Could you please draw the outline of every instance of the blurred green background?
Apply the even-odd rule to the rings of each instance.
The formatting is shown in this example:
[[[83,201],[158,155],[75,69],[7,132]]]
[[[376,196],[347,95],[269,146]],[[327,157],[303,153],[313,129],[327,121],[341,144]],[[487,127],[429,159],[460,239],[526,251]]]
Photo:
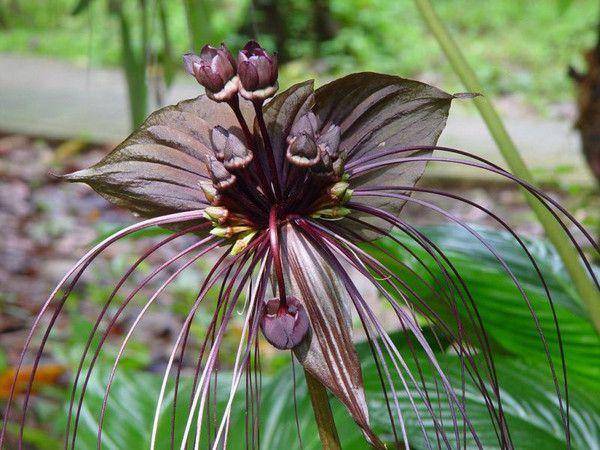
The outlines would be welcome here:
[[[277,49],[283,61],[289,63],[285,75],[294,79],[313,74],[325,78],[359,70],[372,70],[412,77],[421,76],[440,77],[446,89],[459,88],[456,80],[433,39],[428,35],[411,0],[316,0],[246,1],[126,0],[121,2],[126,16],[131,19],[133,44],[140,47],[141,5],[146,4],[150,34],[150,47],[164,56],[160,9],[164,9],[170,43],[170,54],[179,65],[179,56],[193,47],[224,41],[232,48],[240,47],[250,36],[258,38],[268,47]],[[559,0],[439,0],[434,2],[437,11],[457,37],[462,48],[483,82],[495,94],[517,94],[525,96],[532,105],[543,108],[556,101],[571,98],[572,90],[566,71],[569,65],[583,67],[582,53],[595,44],[599,2],[592,0],[563,1]],[[0,51],[63,58],[81,65],[95,67],[120,65],[121,43],[119,25],[114,15],[106,14],[110,7],[106,0],[91,0],[73,16],[77,3],[73,0],[3,0],[0,7]],[[186,17],[186,3],[192,5],[198,18],[191,31],[188,24],[196,18]]]

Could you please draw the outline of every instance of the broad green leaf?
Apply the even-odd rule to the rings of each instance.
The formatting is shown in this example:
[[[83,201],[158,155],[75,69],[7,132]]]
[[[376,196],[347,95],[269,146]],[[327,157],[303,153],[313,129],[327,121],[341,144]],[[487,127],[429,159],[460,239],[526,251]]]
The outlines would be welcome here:
[[[541,340],[526,302],[509,276],[491,253],[477,240],[463,229],[451,226],[426,227],[422,231],[446,253],[469,288],[488,334],[495,343],[511,353],[548,367]],[[544,242],[524,241],[538,264],[551,293],[563,342],[568,374],[574,382],[596,385],[600,382],[600,339],[569,283],[564,269],[554,251]],[[500,254],[523,287],[539,320],[540,326],[548,342],[549,349],[558,371],[560,362],[557,335],[551,308],[539,278],[525,253],[508,233],[476,228],[479,233]],[[430,291],[396,263],[383,255],[377,255],[393,271],[404,278],[437,310],[451,323],[456,321],[437,301]],[[382,239],[378,244],[409,264],[416,272],[431,280],[431,276],[401,247],[390,239]],[[416,244],[398,231],[394,234],[417,253],[431,271],[442,279],[441,271],[434,261]],[[461,319],[466,323],[466,314],[461,302],[457,302],[457,306],[462,315]]]
[[[497,370],[502,391],[503,407],[515,446],[518,450],[564,449],[566,445],[553,385],[547,375],[537,367],[512,357],[503,357],[496,360]],[[160,379],[159,375],[122,371],[117,378],[110,398],[109,409],[104,427],[104,449],[147,449]],[[299,449],[294,409],[294,378],[289,364],[273,375],[263,377],[260,431],[261,449]],[[572,385],[570,411],[573,450],[597,449],[600,436],[600,390],[584,390]],[[391,442],[392,434],[386,407],[375,365],[364,345],[359,349],[363,362],[366,395],[371,415],[372,426],[383,439]],[[97,422],[104,392],[105,376],[94,376],[86,399],[77,447],[81,450],[94,450],[96,445]],[[499,448],[483,398],[468,378],[465,385],[467,414],[486,450]],[[297,400],[298,419],[303,448],[309,450],[321,448],[302,372],[297,367],[295,396]],[[331,397],[335,417],[344,450],[357,450],[366,448],[364,438],[342,405]],[[242,389],[237,395],[233,410],[228,449],[245,449],[245,395]],[[406,392],[397,391],[412,449],[426,448],[424,437]],[[457,394],[461,396],[461,369],[458,357],[448,354],[438,354],[437,358]],[[157,448],[169,448],[172,388],[167,391],[158,434]],[[176,442],[180,439],[189,397],[189,378],[183,382],[178,403]],[[426,409],[417,392],[411,387],[411,392],[433,447],[437,448],[433,421],[428,418]],[[436,416],[443,417],[444,428],[452,445],[453,435],[449,406],[443,399],[435,405]],[[418,355],[430,395],[435,399],[435,388],[433,374],[423,355]],[[219,407],[221,411],[230,388],[227,373],[221,373],[222,383],[217,394]],[[398,345],[412,371],[416,371],[416,366],[406,346]],[[477,448],[470,439],[467,448]],[[393,379],[399,385],[398,376]]]

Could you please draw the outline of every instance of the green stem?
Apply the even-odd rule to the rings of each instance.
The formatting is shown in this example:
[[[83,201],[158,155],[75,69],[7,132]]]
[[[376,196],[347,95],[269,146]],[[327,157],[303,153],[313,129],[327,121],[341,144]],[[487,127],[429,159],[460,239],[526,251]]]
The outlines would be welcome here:
[[[506,130],[497,112],[484,94],[484,89],[456,43],[438,16],[429,0],[415,0],[416,5],[428,27],[435,37],[457,75],[468,91],[483,94],[473,100],[512,173],[516,176],[528,182],[533,184],[533,177]],[[558,222],[539,201],[532,194],[526,193],[526,199],[561,258],[572,280],[574,286],[586,307],[597,331],[600,332],[600,292],[592,282],[581,262],[578,254]]]
[[[147,102],[148,93],[147,88],[145,61],[145,55],[143,49],[140,56],[136,55],[134,48],[130,22],[124,11],[120,6],[116,6],[114,12],[117,16],[119,21],[121,32],[121,41],[122,65],[125,73],[128,91],[131,123],[132,129],[135,129],[142,124],[146,117],[148,107]]]
[[[339,438],[330,406],[326,389],[319,380],[312,376],[309,372],[305,370],[305,377],[320,437],[323,450],[341,450]]]

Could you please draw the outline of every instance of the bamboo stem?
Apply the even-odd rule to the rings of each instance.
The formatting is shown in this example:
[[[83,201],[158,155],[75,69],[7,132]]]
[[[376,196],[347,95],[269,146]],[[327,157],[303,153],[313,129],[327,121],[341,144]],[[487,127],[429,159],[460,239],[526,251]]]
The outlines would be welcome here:
[[[505,160],[513,174],[528,182],[533,184],[533,177],[509,135],[497,112],[484,94],[484,90],[476,75],[447,29],[435,11],[429,0],[415,0],[416,5],[428,27],[435,37],[457,75],[468,90],[482,95],[473,100]],[[578,294],[581,298],[597,331],[600,332],[600,292],[593,283],[579,259],[578,254],[558,222],[534,196],[525,192],[526,199],[544,229],[547,236],[558,252]]]
[[[305,370],[305,377],[320,437],[323,450],[341,450],[339,438],[330,406],[326,389],[321,382]]]

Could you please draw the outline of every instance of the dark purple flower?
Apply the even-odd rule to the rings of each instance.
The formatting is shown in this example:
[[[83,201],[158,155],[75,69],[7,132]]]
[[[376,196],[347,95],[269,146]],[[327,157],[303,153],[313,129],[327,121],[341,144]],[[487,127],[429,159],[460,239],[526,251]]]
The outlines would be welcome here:
[[[282,350],[292,349],[299,345],[305,337],[309,328],[309,323],[307,314],[303,305],[297,298],[288,296],[285,306],[282,304],[279,298],[272,298],[266,301],[260,324],[263,334],[267,340],[275,347]]]
[[[415,187],[428,161],[467,164],[514,181],[514,177],[493,164],[462,151],[436,146],[454,97],[425,83],[377,73],[355,73],[314,90],[312,80],[297,84],[263,104],[277,90],[277,62],[252,40],[239,54],[240,100],[234,87],[235,65],[225,47],[205,47],[200,56],[186,56],[187,67],[206,88],[208,94],[154,112],[141,127],[93,167],[65,176],[68,181],[87,183],[105,198],[147,219],[101,241],[68,273],[43,306],[40,317],[49,312],[54,322],[76,281],[92,260],[112,243],[139,230],[157,226],[174,230],[173,234],[143,254],[117,284],[95,325],[95,333],[122,284],[156,249],[183,235],[195,236],[195,242],[147,276],[122,303],[125,308],[139,290],[165,270],[173,273],[149,299],[132,326],[131,332],[157,297],[184,269],[207,254],[217,254],[175,342],[164,378],[163,388],[177,360],[179,377],[192,321],[211,288],[218,287],[219,294],[197,358],[197,378],[181,448],[200,434],[204,413],[219,364],[220,347],[235,311],[244,303],[245,319],[231,378],[231,400],[244,375],[258,366],[260,331],[276,349],[290,349],[298,363],[343,403],[370,443],[379,450],[385,447],[371,427],[359,359],[353,341],[353,312],[369,341],[381,379],[391,428],[387,435],[398,449],[406,439],[398,392],[418,396],[425,409],[405,400],[406,408],[413,408],[420,424],[430,420],[436,428],[434,439],[450,444],[455,436],[466,435],[479,443],[477,431],[470,423],[464,400],[437,364],[435,354],[418,318],[425,318],[439,329],[461,358],[462,371],[476,378],[486,404],[503,448],[513,448],[493,368],[484,371],[473,362],[472,339],[486,337],[476,311],[465,322],[455,310],[466,299],[450,260],[399,213],[409,203],[446,215],[476,234],[472,229],[443,208],[423,199],[410,197],[414,191],[456,199],[452,194]],[[430,287],[436,301],[444,307],[441,315],[411,287],[412,278],[403,279],[378,260],[378,238],[387,237],[404,249],[403,243],[388,231],[395,226],[438,262],[445,277]],[[411,347],[420,347],[437,376],[435,380],[418,379],[422,371],[410,369],[356,282],[358,275],[373,286],[389,306],[388,314],[404,332]],[[230,401],[216,432],[211,434],[215,447],[226,446]],[[454,417],[440,419],[436,414],[439,401],[449,404]],[[545,204],[559,207],[542,192],[516,180]],[[83,364],[95,336],[92,332],[76,375],[75,387],[83,375]],[[76,429],[80,417],[72,399],[67,422]],[[116,366],[128,340],[123,341],[104,396],[106,404]],[[98,447],[101,448],[103,407],[98,428]],[[482,344],[478,350],[488,359],[491,350]],[[95,358],[83,380],[85,391]],[[471,157],[467,161],[453,159],[447,154]],[[110,325],[103,334],[98,353],[110,331]],[[156,412],[163,411],[161,390]],[[39,362],[47,336],[36,354]],[[152,450],[158,428],[152,430]],[[8,400],[7,413],[13,400],[13,392]],[[433,157],[434,149],[446,157]],[[418,254],[411,254],[421,264]]]
[[[240,87],[240,92],[243,97],[249,100],[264,100],[274,95],[278,88],[278,70],[277,55],[269,55],[257,42],[252,40],[247,43],[243,49],[239,52],[237,61]]]
[[[206,89],[207,96],[216,101],[226,101],[230,100],[236,96],[238,90],[236,72],[236,64],[231,54],[225,45],[221,44],[219,48],[206,45],[203,47],[199,55],[188,53],[183,56],[184,64],[186,71],[195,77],[198,82]]]

